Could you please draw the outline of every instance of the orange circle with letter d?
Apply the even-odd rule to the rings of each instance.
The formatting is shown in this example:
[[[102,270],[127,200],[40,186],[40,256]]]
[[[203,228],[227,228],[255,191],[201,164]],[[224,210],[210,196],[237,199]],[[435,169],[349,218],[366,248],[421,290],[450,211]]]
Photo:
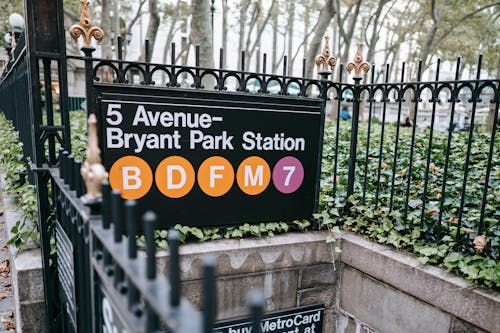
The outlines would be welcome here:
[[[110,170],[109,175],[110,186],[114,190],[119,190],[122,198],[134,200],[143,197],[151,188],[153,181],[153,176],[152,171],[148,163],[141,158],[134,156],[125,156],[115,161]]]
[[[234,171],[232,166],[228,160],[219,156],[214,156],[205,160],[199,167],[197,177],[199,186],[204,193],[212,197],[219,197],[227,193],[231,188],[234,182]]]
[[[161,161],[155,172],[155,183],[160,192],[167,197],[172,198],[179,198],[188,194],[194,185],[195,179],[195,172],[190,162],[185,158],[178,156],[170,156]]]

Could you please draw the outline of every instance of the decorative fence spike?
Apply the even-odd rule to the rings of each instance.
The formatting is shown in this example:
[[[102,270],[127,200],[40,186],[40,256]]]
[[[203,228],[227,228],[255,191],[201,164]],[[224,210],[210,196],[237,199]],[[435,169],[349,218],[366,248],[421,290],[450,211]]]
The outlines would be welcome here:
[[[370,66],[367,62],[363,62],[362,52],[363,44],[360,42],[357,43],[357,48],[355,56],[353,60],[353,62],[348,63],[346,68],[349,73],[354,69],[354,76],[356,77],[360,77],[361,75],[361,70],[362,70],[366,73],[370,70]]]
[[[91,18],[88,11],[89,0],[81,0],[82,6],[82,12],[80,18],[80,24],[76,24],[70,27],[69,31],[72,37],[76,41],[81,36],[83,36],[84,47],[91,47],[91,40],[93,36],[99,44],[104,37],[104,33],[102,29],[98,27],[94,27],[92,24]]]
[[[100,150],[98,146],[97,125],[97,120],[95,114],[91,114],[88,119],[88,145],[87,149],[86,160],[81,170],[81,174],[84,180],[87,190],[87,192],[82,199],[86,201],[90,201],[98,199],[102,197],[101,186],[102,181],[108,177],[108,174],[101,163]]]
[[[325,41],[324,46],[322,52],[322,54],[317,56],[315,60],[315,63],[318,69],[318,72],[323,72],[328,71],[328,66],[330,66],[330,70],[333,71],[337,61],[337,57],[330,56],[329,45],[329,36],[324,37]]]

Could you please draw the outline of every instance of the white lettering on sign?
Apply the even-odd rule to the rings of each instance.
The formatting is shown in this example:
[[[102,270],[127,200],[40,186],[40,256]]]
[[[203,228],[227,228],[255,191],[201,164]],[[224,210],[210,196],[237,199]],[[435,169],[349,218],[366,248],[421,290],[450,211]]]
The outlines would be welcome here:
[[[244,169],[245,170],[244,177],[244,185],[245,187],[252,186],[263,186],[263,177],[264,167],[261,165],[257,165],[255,173],[252,173],[252,168],[250,165],[246,165]]]
[[[185,169],[182,166],[178,165],[167,165],[167,189],[171,189],[173,190],[182,188],[186,183],[186,179],[187,177]],[[176,183],[173,182],[173,177],[174,171],[178,172],[180,175],[180,181]]]
[[[220,165],[212,165],[214,166],[210,166],[210,179],[209,184],[210,182],[210,188],[214,188],[215,186],[215,179],[221,179],[223,178],[223,174],[219,173],[216,173],[216,171],[222,171],[225,169],[224,166]]]
[[[134,190],[140,188],[142,184],[142,182],[140,178],[140,173],[141,173],[139,168],[135,166],[125,166],[122,168],[123,188],[125,190]]]
[[[143,133],[140,134],[136,133],[124,133],[121,128],[108,127],[110,128],[106,128],[106,147],[111,149],[134,148],[135,146],[134,152],[139,153],[145,149],[181,149],[180,140],[181,136],[177,130],[174,130],[172,134],[161,134],[151,133],[147,134]]]
[[[285,133],[275,133],[274,136],[264,136],[260,133],[255,133],[251,131],[246,131],[243,135],[243,142],[242,147],[246,150],[254,150],[273,151],[271,150],[280,151],[305,151],[305,139],[300,137],[298,138],[289,137],[285,137]]]
[[[121,109],[121,104],[109,104],[108,107],[106,120],[110,125],[115,126],[119,125],[122,121],[123,117],[120,111]]]
[[[213,120],[219,121],[219,117],[213,117],[218,119],[213,119],[210,115],[205,113],[201,114],[195,113],[161,111],[147,111],[143,105],[139,105],[136,110],[132,124],[134,126],[142,125],[149,127],[155,127],[159,125],[164,127],[201,128],[206,129],[211,127]],[[111,105],[122,106],[118,104],[109,104]]]
[[[285,179],[285,183],[284,184],[285,186],[289,186],[290,182],[290,180],[296,168],[295,166],[284,166],[283,169],[283,171],[288,171],[288,173]]]
[[[208,150],[214,150],[218,149],[227,150],[235,150],[231,142],[234,136],[228,136],[227,132],[223,131],[221,135],[211,135],[205,134],[199,130],[190,130],[190,149],[196,149],[200,144],[203,149]]]
[[[120,332],[118,330],[114,322],[114,319],[113,310],[110,303],[109,302],[106,297],[103,297],[102,302],[102,310],[103,314],[104,324],[102,328],[104,333],[126,333],[128,332],[124,329]]]

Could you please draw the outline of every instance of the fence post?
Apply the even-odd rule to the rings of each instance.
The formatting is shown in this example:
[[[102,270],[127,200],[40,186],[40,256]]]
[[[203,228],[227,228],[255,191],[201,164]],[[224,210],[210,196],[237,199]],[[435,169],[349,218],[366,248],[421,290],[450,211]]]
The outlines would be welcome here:
[[[359,111],[361,92],[360,83],[363,77],[361,74],[361,69],[366,73],[370,70],[370,65],[362,60],[362,44],[358,41],[356,54],[353,61],[347,64],[347,71],[350,73],[354,68],[354,74],[353,79],[355,83],[353,94],[353,107],[352,122],[350,144],[350,154],[349,154],[347,195],[347,199],[354,194],[355,175],[357,152],[358,126],[359,124]],[[346,204],[346,212],[349,212],[351,205],[348,200]]]
[[[316,57],[315,62],[319,74],[321,78],[320,98],[322,99],[321,122],[320,144],[319,155],[319,160],[321,160],[323,151],[323,143],[324,131],[326,114],[326,105],[328,98],[328,88],[329,90],[328,78],[333,72],[337,61],[337,57],[330,56],[329,45],[329,36],[324,36],[325,41],[321,56],[320,54]],[[319,197],[317,196],[315,200],[315,209],[317,209],[319,205]],[[330,67],[330,70],[327,68]]]

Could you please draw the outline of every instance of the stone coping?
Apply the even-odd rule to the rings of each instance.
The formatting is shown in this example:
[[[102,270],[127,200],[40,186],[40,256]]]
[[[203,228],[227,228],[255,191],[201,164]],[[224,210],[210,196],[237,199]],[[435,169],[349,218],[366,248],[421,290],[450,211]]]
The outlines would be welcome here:
[[[301,267],[331,262],[339,259],[339,255],[335,253],[333,244],[326,244],[326,238],[329,232],[323,231],[304,233],[288,233],[269,238],[235,239],[229,239],[187,244],[180,247],[180,255],[181,279],[185,281],[202,279],[202,258],[208,254],[215,256],[217,260],[216,273],[218,277],[237,274],[247,274],[256,272],[278,270]],[[160,271],[165,272],[167,268],[168,258],[168,251],[158,251],[157,256],[157,262]],[[340,239],[335,244],[339,247]]]
[[[425,266],[420,263],[415,255],[386,246],[378,244],[353,233],[342,232],[342,247],[341,262],[419,299],[485,330],[492,332],[500,332],[500,293],[489,289],[479,288],[467,281],[438,267],[430,265]]]

